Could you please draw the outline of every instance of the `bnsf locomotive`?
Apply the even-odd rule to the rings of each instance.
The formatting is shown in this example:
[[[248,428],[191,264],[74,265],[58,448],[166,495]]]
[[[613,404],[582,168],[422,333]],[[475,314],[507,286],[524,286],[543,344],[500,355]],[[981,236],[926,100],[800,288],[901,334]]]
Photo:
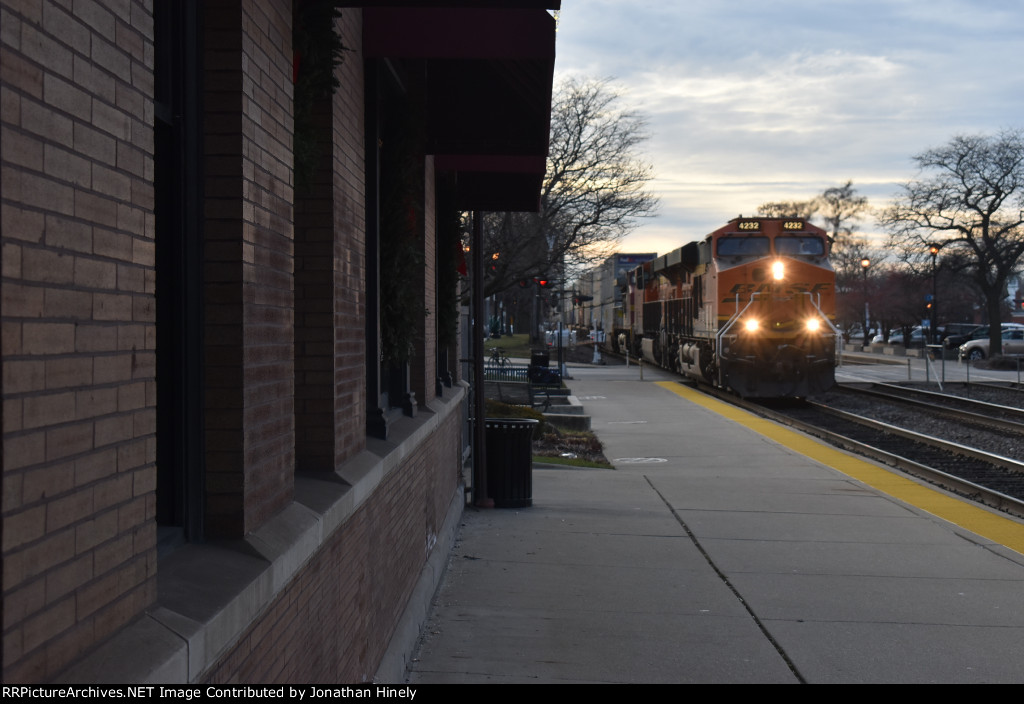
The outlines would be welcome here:
[[[650,362],[728,389],[744,397],[803,397],[832,387],[839,334],[833,323],[835,307],[835,273],[829,261],[829,240],[824,230],[798,218],[740,218],[704,237],[636,268],[628,275],[628,295],[624,297],[624,319],[630,327],[615,342],[629,344],[633,354]]]

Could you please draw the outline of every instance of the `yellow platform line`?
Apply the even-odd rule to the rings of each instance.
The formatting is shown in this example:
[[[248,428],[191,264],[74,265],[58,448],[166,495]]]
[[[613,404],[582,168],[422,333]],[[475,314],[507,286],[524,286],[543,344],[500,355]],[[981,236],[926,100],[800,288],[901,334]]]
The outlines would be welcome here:
[[[880,491],[990,540],[1024,554],[1024,524],[978,507],[970,503],[916,482],[896,470],[890,470],[848,454],[820,441],[698,392],[677,382],[657,382],[656,384],[688,400],[743,425],[779,443]]]

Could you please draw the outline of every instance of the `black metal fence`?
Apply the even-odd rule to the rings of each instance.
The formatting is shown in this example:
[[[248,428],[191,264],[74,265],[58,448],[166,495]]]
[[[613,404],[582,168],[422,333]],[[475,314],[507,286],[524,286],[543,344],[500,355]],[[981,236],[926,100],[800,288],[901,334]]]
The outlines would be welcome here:
[[[518,363],[507,363],[503,365],[484,365],[484,375],[485,381],[506,381],[510,382],[514,381],[525,382],[529,381],[529,371],[530,365]]]

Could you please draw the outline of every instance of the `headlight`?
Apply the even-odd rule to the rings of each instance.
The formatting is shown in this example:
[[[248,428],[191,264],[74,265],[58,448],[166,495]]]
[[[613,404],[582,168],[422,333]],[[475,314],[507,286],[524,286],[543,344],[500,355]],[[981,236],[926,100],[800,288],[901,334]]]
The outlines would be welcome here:
[[[806,330],[810,332],[817,332],[820,328],[820,322],[817,318],[813,318],[806,321]]]
[[[774,280],[779,281],[783,280],[785,275],[785,269],[784,265],[782,261],[775,261],[772,265],[772,272]]]
[[[745,330],[748,332],[756,332],[759,327],[759,322],[755,319],[747,319],[744,324]]]

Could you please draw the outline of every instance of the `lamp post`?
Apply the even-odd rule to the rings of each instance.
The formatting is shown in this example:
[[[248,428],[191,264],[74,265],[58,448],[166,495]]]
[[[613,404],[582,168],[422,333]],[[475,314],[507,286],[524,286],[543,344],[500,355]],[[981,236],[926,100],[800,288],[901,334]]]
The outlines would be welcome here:
[[[937,258],[941,245],[935,244],[931,244],[928,249],[932,259],[932,277],[933,289],[930,310],[930,316],[929,325],[931,336],[931,344],[936,344],[938,340],[937,321]]]
[[[868,345],[870,341],[868,337],[869,333],[869,308],[867,292],[867,280],[868,270],[871,263],[869,258],[862,258],[860,263],[862,268],[863,280],[864,317],[864,323],[863,327],[864,337],[864,346]]]

